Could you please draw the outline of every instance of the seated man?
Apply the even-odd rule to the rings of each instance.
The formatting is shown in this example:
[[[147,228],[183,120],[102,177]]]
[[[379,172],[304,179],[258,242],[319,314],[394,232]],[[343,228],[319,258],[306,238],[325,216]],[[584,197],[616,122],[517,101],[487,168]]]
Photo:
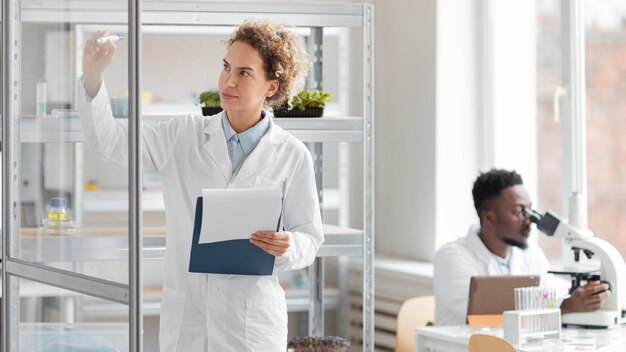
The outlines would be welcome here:
[[[530,221],[523,210],[531,207],[531,200],[524,186],[520,175],[513,171],[491,169],[488,173],[481,173],[475,182],[472,190],[475,207],[480,220],[480,226],[471,226],[467,236],[445,245],[436,252],[434,260],[434,293],[436,300],[435,325],[466,325],[466,319],[470,278],[474,276],[499,275],[537,275],[545,277],[548,269],[548,262],[542,250],[535,246],[528,246],[527,242],[530,232]],[[591,282],[584,286],[577,288],[568,299],[564,300],[560,306],[562,313],[591,311],[602,307],[608,295],[608,285],[598,282]]]

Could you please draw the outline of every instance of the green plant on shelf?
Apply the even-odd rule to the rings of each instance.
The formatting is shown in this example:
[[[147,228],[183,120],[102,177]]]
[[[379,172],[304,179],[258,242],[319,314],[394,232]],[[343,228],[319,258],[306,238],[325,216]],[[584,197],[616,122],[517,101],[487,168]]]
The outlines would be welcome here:
[[[300,92],[290,100],[290,109],[295,109],[304,110],[313,107],[324,108],[326,104],[332,101],[332,95],[329,93],[322,90],[314,89],[300,91]]]
[[[199,101],[202,107],[220,107],[220,99],[219,92],[214,90],[208,90],[201,93],[200,93],[199,97]]]

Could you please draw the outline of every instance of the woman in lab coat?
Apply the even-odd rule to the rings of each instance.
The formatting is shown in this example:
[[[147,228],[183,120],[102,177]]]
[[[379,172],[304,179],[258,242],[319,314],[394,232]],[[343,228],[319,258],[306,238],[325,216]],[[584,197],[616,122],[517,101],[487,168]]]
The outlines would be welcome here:
[[[154,125],[142,126],[142,164],[144,169],[159,172],[161,176],[166,217],[167,245],[160,328],[160,348],[162,352],[183,351],[285,351],[287,336],[287,309],[284,292],[278,281],[277,271],[300,269],[310,265],[323,241],[321,220],[311,156],[303,144],[272,121],[271,114],[262,107],[279,105],[288,95],[297,92],[302,86],[310,64],[302,40],[280,25],[266,22],[244,22],[228,41],[218,84],[223,112],[209,117],[195,115],[179,117]],[[204,188],[281,188],[285,179],[286,183],[283,220],[284,231],[259,231],[251,235],[251,242],[276,257],[273,276],[249,276],[190,273],[188,269],[196,199]],[[81,94],[80,113],[86,142],[102,159],[126,166],[128,161],[128,135],[127,125],[113,118],[102,76],[105,69],[113,60],[116,48],[111,41],[98,45],[95,40],[109,33],[97,32],[85,44],[83,62],[83,79],[85,94]]]

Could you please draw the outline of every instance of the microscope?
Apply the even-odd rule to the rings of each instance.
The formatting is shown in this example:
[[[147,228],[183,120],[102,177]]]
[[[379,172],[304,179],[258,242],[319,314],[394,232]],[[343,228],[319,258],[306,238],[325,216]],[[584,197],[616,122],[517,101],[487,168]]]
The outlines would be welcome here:
[[[549,211],[542,215],[537,211],[526,208],[525,212],[532,222],[536,224],[538,229],[546,235],[565,239],[566,244],[573,248],[575,262],[579,261],[581,250],[588,259],[594,257],[600,261],[600,275],[593,275],[587,272],[569,273],[574,276],[572,290],[580,285],[581,280],[596,280],[608,283],[611,291],[603,308],[590,312],[562,314],[562,325],[572,325],[596,328],[604,328],[622,323],[626,314],[624,294],[626,275],[626,268],[622,256],[611,244],[599,238],[595,237],[589,229],[580,229],[559,218],[556,214]]]

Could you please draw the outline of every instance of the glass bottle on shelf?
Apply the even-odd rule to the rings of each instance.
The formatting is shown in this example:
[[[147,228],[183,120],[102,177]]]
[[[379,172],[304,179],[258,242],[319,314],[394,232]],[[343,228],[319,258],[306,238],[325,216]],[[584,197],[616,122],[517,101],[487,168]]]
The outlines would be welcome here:
[[[48,220],[55,221],[66,220],[67,216],[67,199],[59,197],[57,198],[51,198],[49,201],[49,205]]]
[[[49,235],[72,235],[77,233],[77,226],[75,221],[69,218],[67,207],[67,199],[63,197],[54,197],[49,200],[48,213],[48,217],[42,220],[42,233]]]

